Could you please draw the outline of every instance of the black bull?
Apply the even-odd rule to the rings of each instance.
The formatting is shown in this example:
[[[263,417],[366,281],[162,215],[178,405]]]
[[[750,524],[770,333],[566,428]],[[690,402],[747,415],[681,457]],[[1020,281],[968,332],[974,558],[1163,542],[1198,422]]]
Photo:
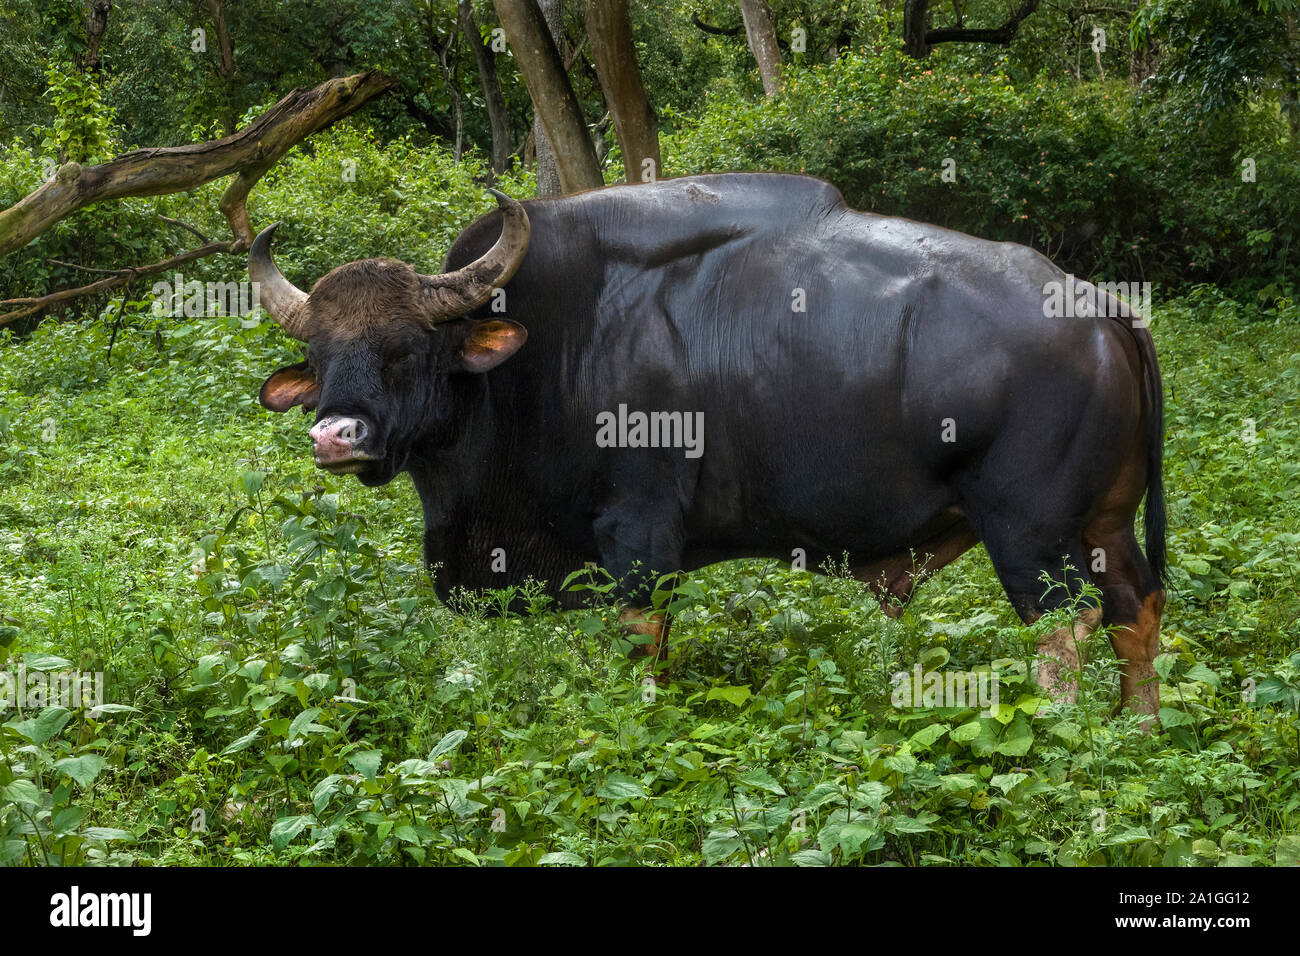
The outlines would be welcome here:
[[[1074,642],[1104,622],[1124,666],[1121,696],[1154,713],[1158,697],[1152,667],[1164,597],[1164,507],[1161,486],[1162,391],[1153,342],[1135,312],[1088,283],[1075,282],[1030,248],[849,209],[836,189],[816,179],[772,174],[727,174],[615,187],[524,204],[532,231],[525,258],[500,293],[464,318],[510,320],[527,330],[527,343],[487,372],[438,372],[438,430],[416,440],[389,472],[359,476],[371,484],[408,470],[424,504],[426,558],[440,566],[439,593],[545,580],[555,597],[568,573],[594,560],[614,574],[630,607],[645,607],[653,573],[688,570],[733,557],[805,558],[809,569],[844,556],[894,614],[909,597],[915,580],[982,542],[1014,607],[1026,622],[1074,600],[1086,580],[1101,589],[1100,610],[1083,601],[1074,622],[1042,641],[1051,685],[1061,667],[1075,667]],[[447,270],[458,270],[485,255],[503,229],[498,210],[469,225],[448,253]],[[1062,287],[1078,315],[1049,315],[1044,302]],[[349,413],[325,380],[317,415]],[[1133,521],[1145,493],[1145,557],[1136,540]],[[370,399],[371,420],[396,411]],[[424,334],[475,325],[462,318]],[[1063,580],[1069,585],[1048,590],[1042,575]]]

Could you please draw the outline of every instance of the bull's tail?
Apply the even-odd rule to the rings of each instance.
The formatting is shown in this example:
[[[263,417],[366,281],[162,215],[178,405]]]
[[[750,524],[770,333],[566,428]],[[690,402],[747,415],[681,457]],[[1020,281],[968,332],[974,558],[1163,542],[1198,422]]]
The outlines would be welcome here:
[[[1159,583],[1167,588],[1168,578],[1166,547],[1166,511],[1163,486],[1163,386],[1153,340],[1145,325],[1131,328],[1137,346],[1144,372],[1145,402],[1147,409],[1147,484],[1144,512],[1145,549],[1147,560]]]

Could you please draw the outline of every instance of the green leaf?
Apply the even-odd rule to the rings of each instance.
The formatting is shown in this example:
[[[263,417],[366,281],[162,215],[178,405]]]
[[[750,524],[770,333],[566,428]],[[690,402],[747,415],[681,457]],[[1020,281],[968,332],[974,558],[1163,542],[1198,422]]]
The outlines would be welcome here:
[[[1014,772],[1013,773],[999,774],[992,777],[989,781],[990,785],[1000,790],[1005,794],[1009,793],[1013,789],[1022,781],[1029,778],[1029,773]]]
[[[701,845],[701,852],[706,863],[716,863],[728,858],[741,849],[743,842],[734,829],[713,831],[708,834]]]
[[[753,696],[750,687],[746,686],[720,685],[710,689],[706,696],[706,701],[719,700],[727,701],[737,707],[741,707]]]
[[[254,498],[258,493],[262,487],[266,477],[266,473],[261,471],[253,470],[244,470],[241,475],[241,481],[247,494],[250,499]]]
[[[309,815],[296,815],[277,819],[271,829],[270,835],[272,846],[277,850],[282,850],[305,830],[316,822],[314,817]]]
[[[346,760],[367,780],[374,780],[377,775],[383,756],[382,751],[375,749],[351,753]]]
[[[1178,660],[1177,655],[1167,653],[1163,653],[1156,656],[1153,661],[1153,668],[1156,672],[1162,681],[1168,681]]]
[[[867,823],[853,822],[844,825],[840,828],[837,842],[847,857],[856,856],[864,844],[879,834],[876,827]]]
[[[23,655],[23,663],[27,671],[39,671],[44,672],[58,670],[68,670],[72,668],[72,664],[69,660],[53,655],[32,653]]]
[[[936,723],[927,726],[918,731],[909,739],[913,748],[919,750],[929,749],[934,743],[950,730],[950,725],[941,723]]]
[[[1286,835],[1280,837],[1276,845],[1276,866],[1281,867],[1292,867],[1300,865],[1300,835]]]
[[[785,791],[772,775],[762,768],[754,768],[736,778],[739,783],[781,796],[785,796]]]
[[[444,754],[456,749],[468,737],[468,731],[461,729],[450,732],[443,736],[430,753],[427,760],[432,762]]]
[[[242,751],[251,745],[262,733],[262,726],[257,726],[254,730],[235,741],[222,751],[220,755],[224,756]]]
[[[97,754],[88,754],[77,757],[67,758],[56,761],[54,767],[73,779],[84,788],[89,786],[98,775],[107,765],[107,761],[101,756]]]
[[[1221,686],[1221,680],[1218,675],[1203,664],[1198,663],[1188,670],[1183,678],[1190,681],[1202,681],[1217,689]]]
[[[19,779],[14,781],[0,791],[0,796],[3,796],[5,802],[23,805],[39,805],[41,801],[41,792],[31,780]]]
[[[123,713],[128,712],[139,713],[139,709],[130,705],[120,704],[101,704],[93,708],[92,714]]]
[[[548,866],[584,866],[586,862],[583,858],[571,852],[565,851],[555,851],[544,854],[538,861],[539,865]]]
[[[624,800],[644,798],[646,796],[641,784],[637,781],[624,775],[613,774],[595,791],[598,797],[616,802]]]
[[[792,854],[790,858],[793,864],[800,867],[825,867],[829,865],[829,860],[822,850],[815,848],[808,848]]]
[[[1022,717],[1017,717],[1006,729],[1002,737],[994,747],[995,752],[1009,756],[1024,756],[1031,749],[1034,739],[1032,731],[1027,721]]]
[[[889,818],[889,829],[896,833],[904,833],[911,834],[931,832],[933,828],[929,825],[929,821],[938,818],[931,814],[926,814],[922,817],[896,816]]]
[[[71,716],[69,711],[60,707],[50,707],[43,710],[37,717],[22,721],[12,721],[5,724],[27,739],[38,745],[44,744],[61,730],[67,723]]]
[[[970,742],[979,736],[983,728],[980,718],[974,718],[954,729],[950,733],[950,738],[954,741],[960,743]]]
[[[321,814],[329,802],[331,797],[338,791],[339,783],[343,778],[340,774],[331,774],[315,786],[311,793],[313,806],[317,814]]]
[[[303,730],[323,711],[318,707],[313,707],[305,710],[295,717],[290,726],[288,732],[286,739],[292,741],[298,739]]]

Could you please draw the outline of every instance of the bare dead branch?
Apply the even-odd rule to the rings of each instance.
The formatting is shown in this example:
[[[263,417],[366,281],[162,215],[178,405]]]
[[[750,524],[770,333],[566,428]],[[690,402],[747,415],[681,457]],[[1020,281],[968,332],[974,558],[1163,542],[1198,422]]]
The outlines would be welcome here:
[[[159,220],[169,224],[177,226],[186,230],[197,237],[202,242],[207,243],[211,241],[208,236],[204,234],[195,227],[182,221],[156,213],[156,216]]]
[[[244,203],[250,189],[265,172],[298,142],[351,112],[392,85],[392,80],[374,71],[328,81],[313,89],[293,91],[246,128],[217,140],[177,147],[134,150],[102,165],[86,167],[70,162],[59,169],[54,178],[8,209],[0,211],[0,258],[18,249],[73,212],[94,203],[131,196],[149,196],[185,191],[232,174],[236,176],[219,204],[241,249],[251,244],[252,233]]]
[[[84,286],[64,290],[39,297],[0,300],[0,307],[19,306],[15,310],[0,315],[0,327],[52,305],[83,295],[104,291],[122,286],[139,277],[160,272],[219,253],[231,253],[239,251],[237,241],[226,242],[213,242],[152,264],[118,270],[113,276]]]
[[[738,36],[743,28],[738,27],[725,28],[712,25],[702,20],[697,13],[692,13],[690,19],[693,25],[705,32],[713,35],[724,36]]]
[[[52,258],[47,258],[45,261],[52,264],[97,274],[117,275],[123,270],[119,269],[102,269],[78,264]]]
[[[984,29],[955,27],[932,29],[925,33],[925,43],[930,46],[945,42],[965,42],[988,43],[1003,45],[1009,44],[1014,38],[1021,23],[1037,9],[1040,0],[1024,0],[1021,6],[1000,27]]]

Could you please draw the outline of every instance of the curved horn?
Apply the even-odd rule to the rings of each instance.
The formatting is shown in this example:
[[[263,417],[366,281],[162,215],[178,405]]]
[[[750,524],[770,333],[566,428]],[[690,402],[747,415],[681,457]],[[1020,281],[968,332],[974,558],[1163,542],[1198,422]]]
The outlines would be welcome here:
[[[502,232],[493,247],[479,259],[453,272],[433,276],[419,275],[421,298],[427,320],[433,324],[462,316],[488,301],[495,289],[507,283],[522,262],[528,247],[530,232],[528,217],[521,204],[495,189],[488,189],[497,199],[502,215]]]
[[[286,279],[277,268],[270,252],[271,238],[280,223],[276,222],[259,232],[251,246],[249,256],[249,275],[251,281],[258,284],[259,303],[284,330],[289,336],[303,341],[307,340],[304,306],[309,296]]]

